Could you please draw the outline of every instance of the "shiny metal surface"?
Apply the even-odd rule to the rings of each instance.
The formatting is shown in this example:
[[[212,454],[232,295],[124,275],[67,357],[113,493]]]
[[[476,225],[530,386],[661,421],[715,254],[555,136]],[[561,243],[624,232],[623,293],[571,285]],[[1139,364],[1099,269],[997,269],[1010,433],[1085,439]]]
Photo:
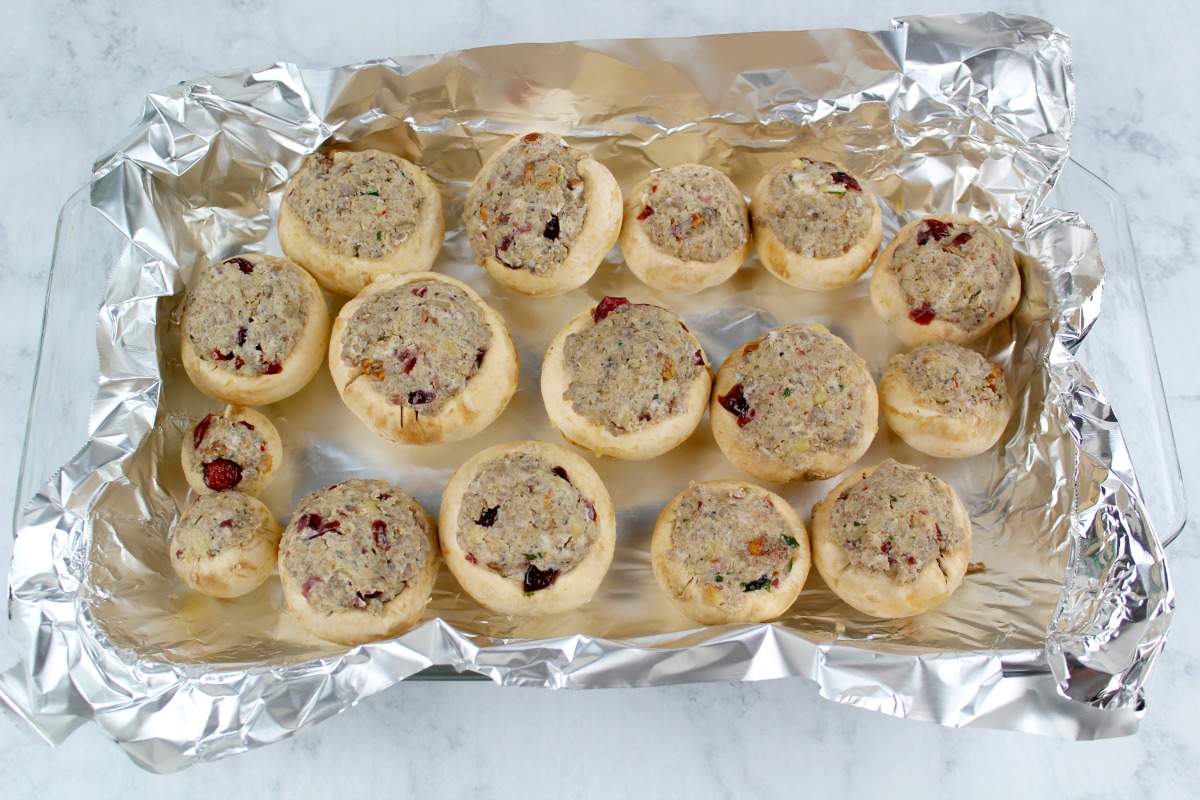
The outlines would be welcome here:
[[[1069,43],[1040,20],[988,14],[908,19],[883,32],[827,31],[497,47],[309,72],[286,64],[193,80],[148,96],[142,123],[96,165],[90,203],[121,235],[98,314],[99,385],[85,446],[36,495],[20,517],[10,579],[12,630],[27,658],[0,678],[0,698],[53,742],[89,718],[146,767],[164,772],[278,740],[430,666],[480,673],[502,684],[578,688],[804,676],[835,701],[950,725],[982,725],[1086,739],[1136,731],[1142,682],[1165,638],[1173,606],[1170,582],[1112,409],[1073,355],[1100,313],[1104,271],[1095,234],[1077,214],[1041,204],[1067,159],[1073,104]],[[504,315],[523,358],[518,394],[496,424],[468,442],[419,449],[383,442],[361,426],[342,405],[324,371],[301,393],[265,409],[282,433],[288,462],[263,499],[282,520],[305,493],[348,476],[384,477],[400,484],[433,513],[452,469],[485,446],[528,437],[556,440],[536,391],[542,352],[568,318],[608,294],[679,309],[715,364],[742,342],[796,319],[824,323],[865,358],[877,379],[900,344],[871,311],[865,281],[821,295],[786,287],[750,261],[729,283],[689,298],[656,294],[630,276],[615,249],[587,286],[550,300],[519,297],[496,286],[473,262],[460,225],[463,194],[483,159],[512,133],[551,129],[606,163],[628,191],[649,168],[694,160],[724,169],[747,195],[762,172],[797,149],[832,156],[871,180],[885,207],[885,238],[912,217],[935,210],[966,213],[1009,230],[1021,260],[1025,294],[1015,316],[980,344],[1005,369],[1018,406],[1000,447],[972,459],[949,461],[923,456],[883,429],[862,464],[890,456],[929,468],[953,484],[972,513],[978,571],[945,606],[911,620],[872,621],[839,602],[814,573],[796,605],[775,624],[697,628],[662,598],[649,567],[649,533],[660,507],[688,481],[737,476],[704,425],[682,447],[647,463],[592,459],[619,507],[619,544],[612,569],[593,603],[567,615],[527,620],[492,616],[466,597],[444,569],[424,621],[399,639],[346,650],[308,636],[284,609],[277,580],[236,601],[215,601],[187,591],[168,566],[165,535],[189,495],[176,461],[185,421],[213,407],[189,383],[178,360],[178,306],[188,278],[200,265],[247,249],[279,252],[273,229],[283,183],[308,152],[326,145],[391,149],[424,165],[442,188],[449,234],[435,268],[468,281]],[[775,487],[806,516],[832,482]]]

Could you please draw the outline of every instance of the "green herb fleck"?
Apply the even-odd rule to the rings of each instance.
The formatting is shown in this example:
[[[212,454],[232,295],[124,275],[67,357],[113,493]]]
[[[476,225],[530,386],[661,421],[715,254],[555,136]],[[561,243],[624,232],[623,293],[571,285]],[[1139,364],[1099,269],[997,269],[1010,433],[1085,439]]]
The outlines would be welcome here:
[[[845,390],[845,385],[839,382],[838,386],[839,392],[841,392]]]
[[[854,527],[861,527],[862,523],[857,521],[856,520],[853,524]]]
[[[528,553],[523,555],[525,559],[530,562],[537,560],[541,558],[541,553]]]
[[[364,193],[365,195],[370,196],[374,196],[376,197],[380,196],[378,191],[369,191]]]
[[[786,573],[790,574],[792,570],[794,562],[794,558],[789,558],[786,567]]]
[[[533,591],[527,591],[523,593],[526,598],[531,598],[535,595]]]
[[[714,580],[718,583],[723,583],[724,579],[723,575],[717,575]]]
[[[786,544],[790,547],[798,547],[799,543],[798,540],[791,536],[784,533],[783,538]]]
[[[895,496],[890,496],[890,501],[893,503],[897,502],[897,497]]]
[[[378,230],[376,235],[377,241],[381,241],[382,239],[382,232]]]
[[[792,392],[790,387],[786,387],[782,395],[786,398],[791,396]]]

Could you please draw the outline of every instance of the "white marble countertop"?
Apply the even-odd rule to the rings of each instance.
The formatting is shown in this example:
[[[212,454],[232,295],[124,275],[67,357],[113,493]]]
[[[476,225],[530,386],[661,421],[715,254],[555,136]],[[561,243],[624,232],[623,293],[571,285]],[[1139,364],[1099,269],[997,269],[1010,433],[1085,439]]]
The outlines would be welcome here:
[[[308,796],[334,789],[345,795],[519,796],[545,794],[576,796],[852,796],[1188,797],[1200,772],[1199,707],[1192,682],[1200,665],[1200,631],[1191,612],[1191,578],[1200,578],[1200,531],[1193,520],[1169,552],[1179,604],[1168,644],[1147,687],[1148,710],[1136,737],[1079,744],[1008,732],[945,729],[825,702],[801,679],[649,689],[560,692],[496,687],[486,683],[404,683],[323,724],[276,745],[158,779],[140,770],[90,725],[53,750],[0,720],[0,782],[6,797],[129,797],[154,791],[176,796]],[[438,52],[488,44],[823,27],[883,28],[894,15],[964,10],[948,3],[871,1],[841,4],[689,2],[611,0],[584,4],[447,0],[437,3],[224,2],[216,4],[163,4],[148,12],[114,0],[17,2],[7,4],[0,60],[0,138],[8,147],[0,169],[0,281],[8,312],[0,371],[0,444],[9,455],[0,478],[0,508],[12,509],[58,209],[88,178],[93,158],[124,134],[148,91],[208,72],[282,60],[319,68],[393,54]],[[1191,69],[1200,6],[1181,0],[1136,10],[1124,2],[996,2],[995,9],[1044,17],[1073,37],[1078,110],[1072,156],[1114,186],[1127,203],[1191,506],[1200,509],[1200,461],[1187,445],[1200,435],[1200,372],[1190,329],[1200,278],[1190,259],[1200,241],[1188,220],[1199,214],[1200,152],[1194,141],[1200,126]],[[7,573],[12,542],[0,541],[0,562]],[[586,741],[587,753],[564,744]]]

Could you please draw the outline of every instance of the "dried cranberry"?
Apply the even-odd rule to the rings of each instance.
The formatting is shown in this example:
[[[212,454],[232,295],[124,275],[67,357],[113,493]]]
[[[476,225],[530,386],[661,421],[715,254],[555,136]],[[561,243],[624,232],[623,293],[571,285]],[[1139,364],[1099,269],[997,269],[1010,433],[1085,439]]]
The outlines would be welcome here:
[[[210,353],[210,357],[214,360],[219,361],[227,361],[233,358],[233,353],[222,353],[219,349],[215,349]]]
[[[739,427],[743,427],[754,419],[756,412],[749,404],[743,393],[743,384],[735,384],[727,394],[718,398],[720,405],[728,411],[736,416]]]
[[[847,190],[861,192],[861,187],[854,177],[842,171],[835,171],[831,176],[834,183],[845,186]]]
[[[935,524],[936,540],[940,542],[944,540],[944,536],[940,529],[939,525]]]
[[[567,471],[563,467],[559,466],[552,467],[552,472],[557,476],[571,484]]]
[[[237,266],[243,274],[251,274],[254,268],[252,263],[245,259],[238,257],[228,259],[227,263],[229,263]]]
[[[427,293],[427,287],[422,286],[411,289],[411,294],[419,298],[424,298]]]
[[[265,374],[272,375],[282,373],[282,366],[278,359],[269,363],[264,370]]]
[[[557,569],[540,570],[534,564],[529,564],[524,575],[523,588],[524,592],[533,592],[548,588],[555,582],[561,571]]]
[[[400,362],[402,370],[404,374],[409,374],[413,369],[417,361],[417,353],[407,348],[396,355]]]
[[[466,553],[465,558],[468,562],[474,565],[478,565],[478,558],[472,553]]]
[[[374,520],[371,526],[373,538],[377,549],[381,551],[386,551],[390,549],[390,545],[387,534],[387,525],[381,520]]]
[[[646,204],[642,210],[636,217],[637,220],[644,220],[651,216],[655,213],[653,208]]]
[[[594,323],[598,323],[605,319],[610,313],[620,306],[629,304],[628,299],[621,297],[615,297],[605,296],[598,304],[593,312]]]
[[[557,240],[559,236],[560,232],[559,218],[556,214],[552,214],[550,220],[546,225],[543,234],[544,238],[551,240]]]
[[[881,546],[881,553],[887,554],[891,551],[893,544],[889,541],[885,541]]]
[[[531,133],[527,134],[523,137],[522,141],[531,143],[541,140],[541,134],[536,132]]]
[[[391,495],[390,493],[383,493],[379,495],[378,494],[377,499],[382,502],[390,499]]]
[[[319,530],[321,526],[323,519],[319,514],[307,513],[300,516],[297,520],[296,524],[299,530],[303,530],[307,528],[314,530]]]
[[[953,239],[951,244],[956,247],[960,247],[972,240],[972,235],[968,230],[960,233]]]
[[[237,342],[238,346],[243,346],[246,344],[247,330],[247,326],[240,326],[238,330],[237,337]]]
[[[480,368],[485,355],[486,355],[488,348],[484,347],[481,347],[477,349],[475,357],[475,362],[476,368]]]
[[[231,528],[233,524],[233,519],[227,519],[220,522],[219,525],[220,528]]]
[[[204,464],[203,471],[204,483],[212,491],[219,492],[226,491],[238,485],[242,476],[242,469],[240,465],[228,459],[221,458],[209,463]]]
[[[481,512],[475,524],[484,527],[492,527],[496,521],[499,506],[493,507],[484,507]]]
[[[197,424],[193,434],[194,449],[198,449],[201,445],[206,435],[212,420],[215,414],[210,413]]]
[[[947,223],[934,219],[928,219],[924,221],[924,227],[917,233],[917,242],[919,246],[924,245],[931,239],[938,241],[946,237],[949,233],[951,225]]]
[[[302,531],[307,528],[315,532],[306,538],[311,540],[322,536],[331,531],[340,531],[340,521],[336,520],[328,521],[324,521],[320,514],[303,514],[297,521],[297,528]]]
[[[239,356],[235,356],[234,360],[234,364],[235,368],[239,370],[245,365],[245,361]]]
[[[706,364],[705,363],[704,357],[701,349],[696,349],[694,356],[694,364],[698,366]]]
[[[245,427],[249,430],[254,431],[255,427],[247,421],[243,420],[239,420],[237,423]]]
[[[310,597],[310,593],[313,587],[318,583],[322,582],[321,578],[315,576],[311,576],[307,578],[302,586],[302,594],[306,599]]]
[[[915,565],[915,558],[911,556],[906,559],[906,563],[910,565]]]
[[[594,505],[590,500],[584,500],[585,509],[589,520],[594,521],[596,520],[596,513]]]
[[[506,252],[513,243],[515,238],[513,234],[510,233],[505,235],[502,239],[499,248],[500,252]]]
[[[408,401],[410,405],[422,405],[432,403],[436,397],[436,393],[432,391],[420,390],[416,390],[408,394]]]
[[[745,584],[744,592],[749,592],[763,589],[771,585],[771,580],[768,575],[764,574],[760,578]]]
[[[915,323],[921,325],[928,325],[936,318],[936,313],[928,301],[924,301],[921,306],[910,310],[908,314],[909,319]]]
[[[340,521],[336,520],[332,520],[321,524],[314,535],[307,537],[310,539],[317,538],[324,535],[329,532],[334,531],[340,532]]]

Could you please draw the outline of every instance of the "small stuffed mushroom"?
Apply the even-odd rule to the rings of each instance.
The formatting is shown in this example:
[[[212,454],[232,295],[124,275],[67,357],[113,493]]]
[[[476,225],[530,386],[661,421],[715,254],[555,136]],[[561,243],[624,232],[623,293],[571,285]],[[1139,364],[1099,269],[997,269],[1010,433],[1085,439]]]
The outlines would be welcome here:
[[[417,623],[430,600],[439,564],[436,523],[416,501],[399,488],[380,480],[352,479],[312,493],[301,501],[284,533],[279,552],[279,571],[286,603],[302,626],[317,637],[344,645],[355,645],[395,637]]]
[[[254,496],[265,490],[282,464],[283,452],[279,434],[269,419],[253,409],[237,406],[228,406],[219,413],[211,413],[191,424],[185,431],[181,445],[181,460],[185,476],[192,489],[199,494],[235,490]]]
[[[765,174],[756,188],[751,201],[755,248],[762,263],[770,272],[790,284],[808,290],[830,290],[851,284],[868,269],[878,253],[882,238],[882,215],[877,200],[863,181],[838,164],[799,157],[777,166]]]
[[[922,452],[939,457],[959,458],[980,454],[996,444],[1006,427],[1012,411],[1012,400],[1006,389],[1003,369],[972,350],[948,343],[932,343],[893,357],[878,387],[883,415],[889,426],[909,445]]]
[[[946,601],[959,587],[967,570],[972,546],[971,518],[950,484],[919,468],[889,460],[851,474],[813,508],[812,542],[814,563],[824,580],[840,598],[862,613],[881,618],[904,618],[927,611]]]
[[[342,151],[312,154],[287,184],[279,214],[279,241],[285,253],[312,274],[324,290],[351,297],[381,275],[429,271],[441,248],[444,234],[444,218],[438,187],[423,169],[398,156],[376,150],[358,152]]]
[[[915,220],[902,228],[877,260],[869,291],[875,311],[909,347],[936,341],[964,344],[981,337],[1011,314],[1020,299],[1021,281],[1011,248],[997,230],[964,216],[949,214]]]
[[[675,312],[655,305],[630,303],[624,298],[605,297],[596,307],[581,312],[560,331],[549,347],[543,363],[541,382],[543,400],[553,426],[570,442],[598,454],[633,460],[645,460],[666,452],[685,441],[699,425],[709,400],[713,376],[700,344]]]
[[[715,168],[694,164],[683,165],[655,170],[635,188],[626,201],[620,240],[622,254],[629,269],[645,284],[660,291],[688,294],[722,283],[734,274],[746,259],[750,249],[750,226],[747,207],[743,196],[729,178]]]
[[[454,473],[443,495],[440,517],[440,537],[447,564],[467,593],[484,606],[499,613],[522,616],[537,616],[572,610],[590,601],[610,567],[615,548],[615,512],[608,493],[599,476],[583,458],[563,447],[535,440],[495,446],[476,455]]]
[[[173,569],[188,586],[206,595],[217,598],[233,598],[249,593],[266,581],[275,569],[280,532],[279,525],[264,504],[254,498],[239,492],[200,494],[187,509],[173,528],[168,545]]]
[[[202,272],[187,296],[182,317],[181,357],[189,378],[205,395],[223,402],[244,405],[261,405],[279,401],[301,390],[318,371],[329,336],[329,317],[323,294],[312,276],[289,259],[260,254],[244,254],[212,265]]]
[[[878,429],[878,399],[876,387],[864,361],[846,343],[820,325],[796,324],[773,330],[733,351],[717,373],[710,409],[711,424],[718,445],[734,465],[757,479],[774,482],[827,479],[846,469],[866,452]]]
[[[464,204],[464,221],[468,239],[479,263],[503,286],[526,295],[544,296],[560,294],[587,283],[617,239],[621,227],[622,201],[618,183],[605,166],[582,151],[565,144],[559,136],[535,132],[514,138],[486,161],[471,186]]]
[[[328,361],[334,383],[346,406],[373,431],[386,439],[407,444],[428,444],[466,439],[484,429],[504,411],[516,388],[519,369],[518,353],[500,315],[463,282],[436,273],[418,273],[374,282],[344,306],[334,323]]]
[[[675,496],[660,513],[653,533],[651,555],[655,577],[667,597],[681,613],[703,624],[762,622],[779,617],[793,604],[803,588],[811,563],[808,533],[797,513],[782,497],[745,481],[727,480],[693,484]]]

